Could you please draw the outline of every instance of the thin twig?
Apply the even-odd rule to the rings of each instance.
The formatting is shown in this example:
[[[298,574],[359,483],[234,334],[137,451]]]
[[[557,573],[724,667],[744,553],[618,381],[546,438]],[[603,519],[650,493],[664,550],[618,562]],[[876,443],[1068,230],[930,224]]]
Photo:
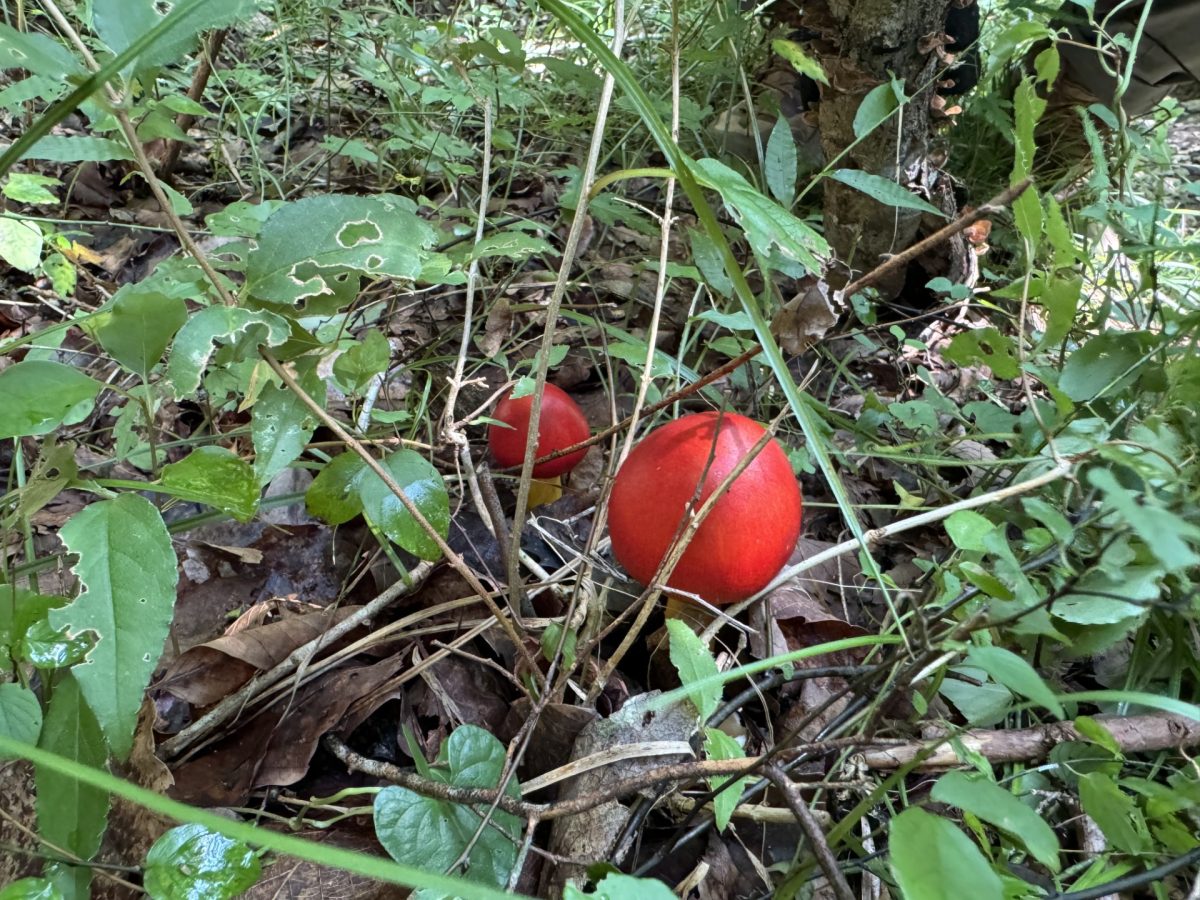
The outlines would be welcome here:
[[[857,900],[839,866],[818,823],[791,778],[776,764],[771,763],[763,767],[762,774],[780,790],[804,833],[821,869],[838,900]]]

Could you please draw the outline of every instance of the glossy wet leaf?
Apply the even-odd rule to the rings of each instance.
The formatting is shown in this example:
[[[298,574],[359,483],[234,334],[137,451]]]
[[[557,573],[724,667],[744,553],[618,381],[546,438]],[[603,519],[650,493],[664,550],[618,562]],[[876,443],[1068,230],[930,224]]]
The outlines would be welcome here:
[[[225,900],[239,895],[255,884],[262,873],[259,855],[245,844],[211,831],[198,823],[174,827],[159,837],[147,854],[144,881],[147,893],[155,900]]]
[[[343,524],[363,512],[363,504],[357,490],[357,482],[365,467],[365,462],[355,452],[345,452],[330,460],[320,471],[306,492],[305,501],[308,512],[331,525]]]
[[[218,447],[200,447],[178,462],[164,466],[159,483],[162,489],[173,496],[205,504],[227,513],[242,521],[248,521],[256,511],[260,495],[259,482],[252,467],[229,450]]]
[[[299,457],[312,437],[317,425],[316,416],[297,394],[286,386],[267,384],[251,410],[251,433],[255,451],[254,472],[259,484],[265,484]],[[313,369],[300,379],[301,388],[323,407],[325,399],[325,385]]]
[[[428,533],[421,527],[400,500],[373,471],[364,468],[357,479],[356,488],[365,517],[395,543],[414,555],[431,560],[439,558],[440,550]],[[440,474],[424,457],[412,450],[402,448],[380,461],[425,518],[443,539],[447,536],[449,525],[449,498]]]

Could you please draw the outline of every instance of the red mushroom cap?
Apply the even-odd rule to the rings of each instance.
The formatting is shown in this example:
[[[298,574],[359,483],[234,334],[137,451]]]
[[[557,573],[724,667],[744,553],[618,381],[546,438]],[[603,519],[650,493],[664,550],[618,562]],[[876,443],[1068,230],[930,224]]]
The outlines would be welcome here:
[[[708,412],[681,417],[654,430],[633,449],[616,475],[609,503],[609,528],[614,556],[635,579],[647,585],[672,544],[702,476],[704,481],[693,508],[697,510],[761,438],[765,430],[760,424],[740,415]],[[800,490],[783,449],[773,438],[733,482],[701,524],[667,582],[669,587],[695,594],[718,606],[738,602],[765,587],[789,559],[801,531],[802,501]]]
[[[535,457],[543,456],[585,440],[590,436],[590,427],[581,409],[567,393],[553,384],[547,383],[543,392]],[[533,395],[514,399],[510,394],[497,404],[492,417],[510,427],[493,424],[489,426],[488,439],[490,452],[500,467],[519,466],[523,460],[530,419]],[[550,478],[564,473],[575,467],[588,452],[586,448],[534,466],[532,473],[535,478]]]

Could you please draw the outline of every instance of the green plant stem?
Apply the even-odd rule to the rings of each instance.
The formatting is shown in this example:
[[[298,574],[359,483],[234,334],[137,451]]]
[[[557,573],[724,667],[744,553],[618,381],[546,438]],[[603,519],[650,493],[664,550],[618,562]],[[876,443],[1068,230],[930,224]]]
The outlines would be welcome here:
[[[122,798],[166,817],[185,823],[196,823],[234,840],[381,881],[416,888],[427,888],[469,900],[506,900],[517,895],[481,884],[403,865],[382,858],[332,847],[326,844],[274,832],[181,803],[107,773],[0,735],[0,754],[24,759],[66,778]]]

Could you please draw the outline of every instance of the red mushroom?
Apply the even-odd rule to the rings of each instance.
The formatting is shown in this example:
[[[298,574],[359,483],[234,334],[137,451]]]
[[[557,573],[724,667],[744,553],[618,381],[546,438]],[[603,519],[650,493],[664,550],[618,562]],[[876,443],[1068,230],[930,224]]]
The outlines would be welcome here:
[[[617,473],[609,502],[609,528],[614,556],[635,579],[648,585],[684,523],[685,512],[694,497],[697,510],[762,437],[765,429],[753,420],[736,414],[708,412],[681,417],[654,430],[633,449]],[[667,582],[668,587],[694,594],[717,606],[737,602],[759,591],[778,573],[793,551],[800,531],[802,508],[801,493],[783,448],[772,438],[732,483],[700,525]]]
[[[586,440],[590,434],[590,429],[582,410],[567,393],[553,384],[546,383],[542,398],[535,458],[547,455]],[[521,465],[524,456],[533,399],[532,395],[514,399],[511,394],[500,401],[491,416],[503,424],[489,425],[488,438],[490,452],[497,463],[504,467]],[[587,453],[587,447],[574,452],[533,466],[532,476],[539,479],[549,479],[567,472],[576,466]]]

